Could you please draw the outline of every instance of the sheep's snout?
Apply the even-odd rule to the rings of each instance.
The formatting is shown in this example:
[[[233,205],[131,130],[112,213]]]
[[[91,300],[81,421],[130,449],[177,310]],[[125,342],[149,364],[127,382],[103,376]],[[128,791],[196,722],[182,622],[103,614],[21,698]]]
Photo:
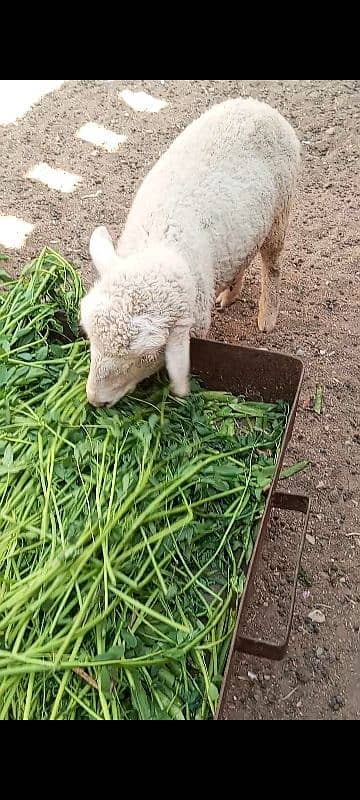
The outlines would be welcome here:
[[[95,407],[104,407],[108,405],[107,402],[104,401],[99,398],[96,392],[92,388],[87,385],[86,389],[87,399],[90,405],[91,405]]]
[[[114,388],[101,386],[101,387],[94,386],[93,382],[88,381],[86,387],[87,399],[90,405],[98,408],[101,407],[112,407],[127,394],[131,394],[136,388],[136,382],[132,381],[123,384],[122,386]]]

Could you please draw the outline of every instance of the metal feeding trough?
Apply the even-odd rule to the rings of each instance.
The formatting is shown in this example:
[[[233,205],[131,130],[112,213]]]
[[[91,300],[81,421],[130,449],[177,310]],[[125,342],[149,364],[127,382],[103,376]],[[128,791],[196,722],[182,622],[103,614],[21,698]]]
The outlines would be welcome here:
[[[235,395],[241,395],[253,401],[275,402],[281,400],[288,402],[290,410],[279,456],[255,543],[238,612],[235,628],[231,643],[221,688],[218,706],[215,718],[220,719],[224,709],[228,685],[231,676],[236,651],[278,661],[284,657],[290,636],[296,593],[296,588],[309,514],[310,502],[308,496],[279,492],[276,488],[286,449],[291,437],[304,371],[302,362],[297,358],[285,354],[204,340],[193,339],[191,343],[191,370],[193,375],[200,379],[205,387],[212,390],[228,391]],[[289,612],[284,635],[280,641],[274,641],[248,636],[243,632],[245,612],[254,595],[254,585],[260,556],[267,539],[269,517],[272,509],[280,509],[297,512],[303,515],[304,523],[297,549]]]

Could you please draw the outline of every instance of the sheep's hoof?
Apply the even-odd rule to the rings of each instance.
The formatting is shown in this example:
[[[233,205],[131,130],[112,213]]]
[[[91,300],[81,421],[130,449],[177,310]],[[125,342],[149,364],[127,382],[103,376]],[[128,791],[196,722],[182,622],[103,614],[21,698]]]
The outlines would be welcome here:
[[[228,287],[220,293],[216,299],[216,306],[220,308],[221,309],[223,309],[231,305],[231,291]]]
[[[172,383],[171,387],[171,391],[173,395],[174,395],[181,398],[186,396],[189,394],[190,390],[190,383],[188,379],[185,379],[187,380],[176,382],[178,383]]]
[[[275,328],[277,320],[278,313],[277,309],[273,309],[266,312],[260,311],[258,317],[258,327],[260,331],[264,333],[268,333],[272,332]]]

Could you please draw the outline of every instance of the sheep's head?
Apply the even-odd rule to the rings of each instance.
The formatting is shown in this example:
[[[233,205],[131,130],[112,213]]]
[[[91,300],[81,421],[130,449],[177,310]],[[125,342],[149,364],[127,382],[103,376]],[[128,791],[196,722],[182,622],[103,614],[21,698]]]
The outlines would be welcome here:
[[[97,228],[90,239],[90,251],[99,279],[81,302],[81,324],[90,341],[91,364],[87,384],[87,398],[93,406],[112,406],[125,395],[133,391],[139,382],[158,371],[166,363],[172,380],[175,393],[184,395],[187,391],[189,338],[191,322],[192,286],[186,266],[179,257],[160,248],[154,248],[123,258],[117,255],[106,228]]]

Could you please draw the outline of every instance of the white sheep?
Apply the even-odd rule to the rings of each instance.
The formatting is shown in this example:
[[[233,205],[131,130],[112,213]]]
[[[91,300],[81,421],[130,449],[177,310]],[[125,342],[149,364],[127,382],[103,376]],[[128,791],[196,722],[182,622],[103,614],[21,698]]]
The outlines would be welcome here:
[[[90,341],[91,365],[87,385],[87,396],[90,404],[112,406],[142,380],[158,370],[165,362],[174,393],[182,397],[188,392],[190,336],[205,336],[209,330],[216,288],[222,288],[216,300],[222,309],[239,298],[246,268],[260,249],[262,259],[262,287],[259,305],[258,326],[261,331],[273,331],[278,313],[279,259],[287,229],[290,204],[300,161],[299,141],[290,125],[276,110],[256,100],[238,98],[215,106],[187,127],[153,167],[138,190],[116,249],[105,227],[98,227],[91,236],[90,253],[99,278],[81,303],[81,323]]]

